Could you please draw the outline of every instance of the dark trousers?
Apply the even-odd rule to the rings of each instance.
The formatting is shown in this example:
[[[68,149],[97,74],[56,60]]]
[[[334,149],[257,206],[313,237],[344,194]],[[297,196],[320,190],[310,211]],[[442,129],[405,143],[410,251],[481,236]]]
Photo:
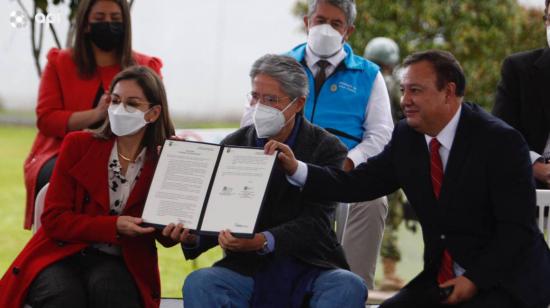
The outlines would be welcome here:
[[[54,156],[45,163],[40,170],[37,179],[35,191],[35,197],[36,197],[39,191],[49,182],[54,169],[56,160],[57,160],[57,156]]]
[[[514,308],[518,307],[525,308],[546,308],[547,304],[540,307],[524,307],[519,303],[507,292],[501,288],[496,288],[489,290],[485,290],[481,291],[468,301],[460,304],[451,306],[440,304],[438,288],[435,277],[428,281],[421,277],[417,277],[395,295],[382,303],[379,308],[415,308],[419,307],[428,308],[447,308],[451,307],[460,308],[488,308],[492,307],[505,308]]]
[[[85,307],[92,308],[99,307],[104,308],[117,307],[142,307],[140,294],[132,277],[126,267],[122,258],[105,254],[93,249],[85,249],[84,251],[57,262],[44,269],[31,284],[27,297],[27,303],[34,308],[42,308]]]

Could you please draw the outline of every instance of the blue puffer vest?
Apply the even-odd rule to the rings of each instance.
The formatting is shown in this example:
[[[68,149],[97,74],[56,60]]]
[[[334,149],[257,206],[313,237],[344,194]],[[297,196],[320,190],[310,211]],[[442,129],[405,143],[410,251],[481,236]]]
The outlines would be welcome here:
[[[305,63],[305,54],[306,44],[299,45],[287,54],[303,64],[308,76],[309,86],[309,92],[304,111],[305,116],[309,121],[326,129],[337,136],[350,150],[363,140],[365,113],[375,78],[379,71],[379,67],[375,64],[354,54],[350,46],[346,43],[343,47],[347,54],[345,59],[327,79],[322,86],[317,96],[315,92],[314,77]]]

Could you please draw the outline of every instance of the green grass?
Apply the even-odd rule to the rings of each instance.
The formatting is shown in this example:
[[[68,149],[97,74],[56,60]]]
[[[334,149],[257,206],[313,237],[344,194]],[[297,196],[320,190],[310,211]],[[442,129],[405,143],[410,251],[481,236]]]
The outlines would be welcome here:
[[[28,240],[32,234],[22,228],[23,222],[25,191],[23,179],[23,162],[28,154],[36,132],[34,128],[18,126],[0,126],[0,235],[0,275],[2,275]],[[178,245],[167,249],[158,244],[159,259],[161,274],[162,290],[163,297],[181,297],[181,287],[186,276],[194,269],[209,266],[221,257],[221,249],[213,249],[203,255],[195,261],[185,261]],[[398,265],[398,274],[407,281],[421,270],[422,254],[422,238],[420,232],[413,234],[402,227],[399,232],[399,246],[402,250],[402,260]],[[379,263],[376,274],[376,280],[379,281],[382,277],[382,267]]]
[[[4,273],[8,266],[30,237],[31,233],[23,229],[23,225],[25,190],[23,179],[23,162],[29,151],[35,134],[35,130],[30,128],[16,127],[0,127],[0,217],[0,253],[0,272]]]
[[[34,128],[15,126],[0,126],[0,235],[0,275],[2,275],[32,235],[31,232],[23,229],[23,221],[25,198],[25,190],[23,178],[23,162],[30,150],[36,132]],[[221,257],[221,249],[212,249],[198,258],[196,262],[185,260],[179,247],[165,248],[159,244],[158,248],[162,287],[162,297],[181,297],[181,287],[186,276],[194,269],[209,266]]]

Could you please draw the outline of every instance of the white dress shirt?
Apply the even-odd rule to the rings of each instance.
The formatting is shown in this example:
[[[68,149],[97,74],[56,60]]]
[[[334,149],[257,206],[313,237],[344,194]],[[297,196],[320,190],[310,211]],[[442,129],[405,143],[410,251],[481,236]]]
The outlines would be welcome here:
[[[349,151],[347,157],[352,160],[355,167],[366,161],[370,157],[379,154],[390,140],[394,125],[391,113],[391,107],[387,88],[382,73],[378,72],[373,84],[367,106],[365,112],[365,120],[363,124],[364,131],[362,141]],[[330,63],[325,70],[327,78],[332,74],[340,63],[346,58],[347,54],[343,48],[336,54],[330,58],[322,59],[309,50],[309,46],[306,46],[305,59],[306,64],[315,77],[319,69],[317,62],[324,59]]]
[[[133,163],[129,161],[125,175],[121,174],[121,164],[118,156],[117,141],[115,141],[111,152],[107,167],[108,169],[108,177],[109,193],[110,215],[120,215],[124,209],[128,200],[128,198],[138,179],[144,163],[146,149],[144,147]],[[99,250],[114,255],[121,255],[121,248],[118,246],[106,243],[97,243],[92,245]]]

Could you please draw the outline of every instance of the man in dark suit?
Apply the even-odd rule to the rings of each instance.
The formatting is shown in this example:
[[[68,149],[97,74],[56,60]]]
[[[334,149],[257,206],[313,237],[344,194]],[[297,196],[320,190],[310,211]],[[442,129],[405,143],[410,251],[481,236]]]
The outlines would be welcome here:
[[[335,208],[335,203],[326,201],[318,202],[304,200],[299,189],[287,183],[283,170],[276,168],[270,181],[271,185],[266,193],[265,201],[257,223],[258,233],[251,239],[235,238],[228,229],[221,231],[218,237],[200,236],[199,240],[189,236],[179,227],[164,232],[176,240],[184,241],[183,249],[186,259],[194,259],[207,250],[219,244],[225,250],[225,256],[212,267],[193,272],[186,279],[183,290],[186,307],[300,307],[304,301],[312,307],[364,307],[367,294],[366,285],[360,277],[350,272],[341,246],[337,241],[329,219]],[[313,125],[304,118],[302,112],[308,92],[307,76],[299,63],[289,56],[266,55],[255,62],[250,73],[253,88],[248,97],[255,103],[254,124],[242,128],[226,137],[221,143],[229,145],[263,147],[268,140],[277,140],[290,146],[301,160],[335,168],[341,168],[347,153],[346,147],[335,137],[321,128]]]
[[[280,148],[279,160],[293,183],[303,185],[303,193],[309,197],[350,202],[375,198],[402,188],[419,217],[424,239],[424,270],[396,295],[385,302],[381,307],[439,307],[445,305],[465,307],[546,307],[550,301],[550,252],[534,221],[535,192],[527,146],[521,135],[515,130],[475,105],[463,102],[465,80],[462,68],[451,53],[439,51],[428,51],[410,55],[404,62],[405,69],[401,85],[403,95],[401,103],[406,119],[399,122],[395,129],[391,140],[383,152],[350,172],[304,164],[297,161],[288,147],[275,141],[270,141],[265,148],[269,154]]]
[[[547,88],[550,83],[550,49],[547,47],[513,54],[504,60],[501,71],[501,79],[497,88],[495,102],[492,113],[522,133],[529,146],[533,172],[539,187],[548,189],[550,182],[550,166],[547,162],[550,157],[550,98]],[[549,8],[550,0],[545,0],[545,11],[544,18],[548,42],[550,46],[550,25]]]

